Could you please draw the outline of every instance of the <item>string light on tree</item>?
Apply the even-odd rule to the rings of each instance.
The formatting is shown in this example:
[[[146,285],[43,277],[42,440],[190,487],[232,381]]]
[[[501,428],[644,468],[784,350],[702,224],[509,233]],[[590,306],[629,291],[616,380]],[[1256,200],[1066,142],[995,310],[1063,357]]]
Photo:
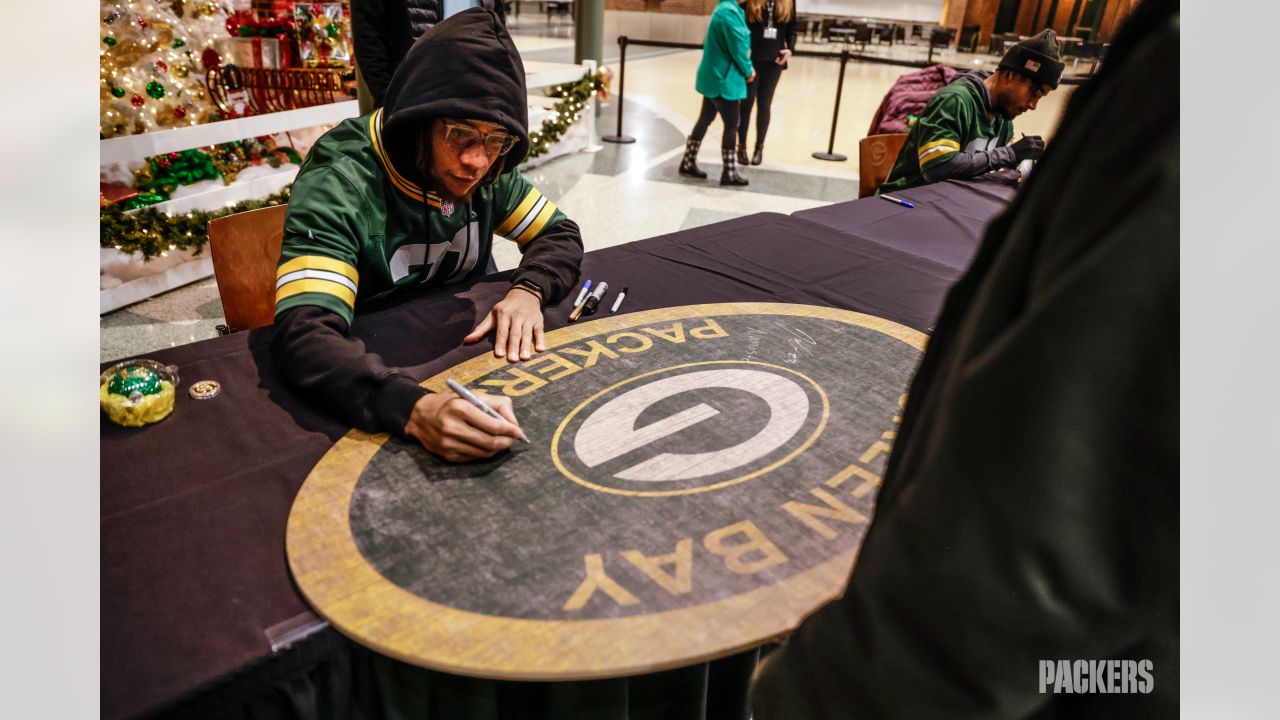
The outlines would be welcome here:
[[[200,60],[202,53],[211,52],[216,56],[230,39],[224,27],[227,11],[220,3],[209,0],[202,2],[183,0],[153,1],[103,0],[100,7],[100,136],[104,138],[140,133],[168,127],[193,125],[207,120],[214,107],[204,86]]]
[[[602,67],[597,72],[585,74],[581,80],[574,84],[553,86],[548,92],[549,96],[564,98],[552,108],[552,116],[544,120],[539,130],[530,134],[530,146],[527,158],[534,158],[546,153],[576,121],[588,98],[599,91],[604,98],[612,75],[608,68]]]

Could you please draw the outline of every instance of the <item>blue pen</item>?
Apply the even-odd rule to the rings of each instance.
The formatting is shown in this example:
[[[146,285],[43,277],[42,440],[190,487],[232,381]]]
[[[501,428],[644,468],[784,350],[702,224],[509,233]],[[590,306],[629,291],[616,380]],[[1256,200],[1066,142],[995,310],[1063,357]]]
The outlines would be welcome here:
[[[879,197],[907,208],[915,208],[916,205],[908,201],[886,195],[879,195]]]
[[[587,278],[577,298],[574,303],[575,308],[583,303],[592,285],[592,281]]]

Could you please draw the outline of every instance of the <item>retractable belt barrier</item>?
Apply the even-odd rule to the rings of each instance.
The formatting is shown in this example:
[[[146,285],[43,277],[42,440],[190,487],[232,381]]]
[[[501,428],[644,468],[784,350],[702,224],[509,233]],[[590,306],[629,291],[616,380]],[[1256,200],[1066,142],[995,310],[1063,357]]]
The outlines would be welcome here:
[[[851,53],[847,48],[837,52],[825,52],[809,50],[794,50],[792,57],[812,57],[839,60],[840,64],[832,122],[827,150],[811,153],[814,158],[833,161],[845,161],[847,156],[834,152],[834,144],[846,65],[850,59],[861,62],[892,65],[920,69],[942,64],[932,62],[932,46],[929,61],[917,61],[887,58],[859,53]],[[624,134],[623,129],[626,50],[629,45],[676,49],[702,50],[703,45],[698,44],[651,40],[638,40],[624,35],[617,38],[620,47],[617,121],[616,134],[601,138],[610,143],[634,143],[636,138]],[[1082,85],[1087,79],[1063,77],[1061,81],[1062,85]],[[960,72],[970,70],[965,67],[949,66]]]

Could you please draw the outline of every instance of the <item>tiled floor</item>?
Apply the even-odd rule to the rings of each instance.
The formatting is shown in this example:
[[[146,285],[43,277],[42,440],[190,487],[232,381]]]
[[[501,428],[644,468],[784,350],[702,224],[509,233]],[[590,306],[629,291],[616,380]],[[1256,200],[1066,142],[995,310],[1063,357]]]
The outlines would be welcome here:
[[[706,181],[683,178],[675,172],[701,102],[692,85],[700,55],[698,51],[633,47],[628,50],[624,131],[638,140],[632,145],[606,144],[600,152],[570,154],[529,170],[528,177],[580,225],[588,251],[757,212],[770,211],[788,213],[857,196],[857,145],[887,90],[906,67],[850,61],[846,73],[834,150],[850,157],[845,163],[816,160],[810,154],[828,147],[839,63],[825,58],[793,58],[778,87],[762,165],[741,170],[752,184],[739,190],[718,186],[720,123],[712,123],[698,159],[710,176]],[[224,321],[215,282],[210,278],[106,315],[101,319],[101,360],[112,360],[216,336],[215,326]],[[511,25],[516,42],[528,60],[572,62],[573,44],[570,25],[560,20],[548,26],[542,17],[525,15]],[[1014,124],[1019,132],[1051,136],[1071,88],[1065,85]],[[886,57],[923,60],[928,52],[923,45],[870,46],[867,51]],[[934,58],[948,64],[993,68],[997,57],[943,51]],[[500,269],[513,267],[520,257],[513,244],[499,243],[494,252]],[[597,121],[601,135],[615,130],[617,102],[607,103]],[[616,64],[616,45],[605,45],[606,64]],[[830,52],[831,45],[804,42],[800,48]]]

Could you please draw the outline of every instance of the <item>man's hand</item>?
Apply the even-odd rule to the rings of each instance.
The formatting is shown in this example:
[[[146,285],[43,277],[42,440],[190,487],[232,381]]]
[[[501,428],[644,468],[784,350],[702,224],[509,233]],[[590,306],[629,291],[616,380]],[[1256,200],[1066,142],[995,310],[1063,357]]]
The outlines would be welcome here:
[[[477,342],[492,330],[496,330],[494,354],[497,358],[506,357],[508,361],[513,363],[529,359],[533,353],[545,350],[544,325],[540,299],[535,292],[518,286],[511,289],[503,300],[496,304],[474,330],[463,339],[465,343]]]
[[[1029,159],[1034,160],[1040,158],[1044,150],[1045,145],[1043,139],[1039,136],[1024,136],[1016,142],[1012,143],[1011,147],[1018,162]]]
[[[452,463],[490,457],[509,448],[520,431],[509,397],[477,393],[478,397],[509,421],[502,422],[490,417],[450,390],[439,393],[429,393],[418,400],[404,429],[405,433],[419,441],[427,450]]]

